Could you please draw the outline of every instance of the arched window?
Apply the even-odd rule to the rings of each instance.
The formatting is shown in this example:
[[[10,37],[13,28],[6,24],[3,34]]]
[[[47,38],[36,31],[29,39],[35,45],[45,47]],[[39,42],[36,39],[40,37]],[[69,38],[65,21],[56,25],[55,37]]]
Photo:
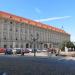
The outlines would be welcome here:
[[[46,44],[44,44],[44,48],[48,48],[48,45]]]
[[[29,48],[29,44],[27,42],[26,47],[27,48]]]
[[[4,45],[4,48],[7,48],[7,45]]]

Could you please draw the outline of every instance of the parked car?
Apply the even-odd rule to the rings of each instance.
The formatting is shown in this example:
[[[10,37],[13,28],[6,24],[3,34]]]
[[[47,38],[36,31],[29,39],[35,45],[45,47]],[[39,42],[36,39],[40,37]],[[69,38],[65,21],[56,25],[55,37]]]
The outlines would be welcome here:
[[[6,48],[5,50],[5,54],[13,54],[12,49],[13,48]]]
[[[0,48],[0,53],[5,53],[5,48]]]
[[[24,55],[25,51],[25,49],[23,47],[21,50],[21,55]]]
[[[43,52],[47,52],[47,48],[45,48],[41,51]]]
[[[39,54],[42,50],[41,49],[37,49],[37,51]]]
[[[48,48],[47,52],[52,52],[53,50],[53,48]]]
[[[30,51],[27,47],[25,50],[25,53],[29,53]]]
[[[16,54],[21,54],[21,48],[15,48],[16,50]]]
[[[32,49],[32,53],[37,52],[37,51],[36,47],[35,49]]]
[[[25,48],[30,52],[32,52],[32,48]]]
[[[27,48],[23,48],[22,51],[24,53],[29,53],[31,51]]]
[[[26,48],[22,48],[21,51],[21,55],[24,55],[24,53],[29,53],[30,52],[29,49]]]

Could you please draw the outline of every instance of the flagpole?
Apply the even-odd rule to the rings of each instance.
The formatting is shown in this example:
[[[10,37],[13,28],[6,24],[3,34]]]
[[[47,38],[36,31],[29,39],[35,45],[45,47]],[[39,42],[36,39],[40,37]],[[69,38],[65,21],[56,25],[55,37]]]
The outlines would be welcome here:
[[[63,31],[64,29],[63,24],[61,28]]]

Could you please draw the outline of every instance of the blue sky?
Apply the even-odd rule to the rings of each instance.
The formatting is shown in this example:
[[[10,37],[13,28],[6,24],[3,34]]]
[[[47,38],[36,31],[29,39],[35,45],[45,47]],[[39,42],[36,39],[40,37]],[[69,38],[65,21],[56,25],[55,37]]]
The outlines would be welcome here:
[[[67,32],[71,34],[71,40],[74,41],[75,41],[75,26],[74,28],[75,24],[74,26],[75,22],[75,0],[0,0],[0,9],[1,11],[5,11],[13,14],[27,18],[34,20],[37,20],[43,22],[41,23],[45,23],[59,28],[62,28],[63,25],[63,29]]]

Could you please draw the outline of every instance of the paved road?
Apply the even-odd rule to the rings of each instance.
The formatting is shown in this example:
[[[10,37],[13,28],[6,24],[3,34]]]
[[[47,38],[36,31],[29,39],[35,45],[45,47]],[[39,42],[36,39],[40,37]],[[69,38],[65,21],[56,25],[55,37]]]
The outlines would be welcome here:
[[[36,57],[30,56],[32,57],[26,56],[17,56],[5,55],[7,56],[3,55],[0,55],[0,73],[4,72],[8,74],[6,75],[75,75],[75,60],[72,60],[72,58],[68,59],[70,58],[56,57],[39,57],[41,56]]]

